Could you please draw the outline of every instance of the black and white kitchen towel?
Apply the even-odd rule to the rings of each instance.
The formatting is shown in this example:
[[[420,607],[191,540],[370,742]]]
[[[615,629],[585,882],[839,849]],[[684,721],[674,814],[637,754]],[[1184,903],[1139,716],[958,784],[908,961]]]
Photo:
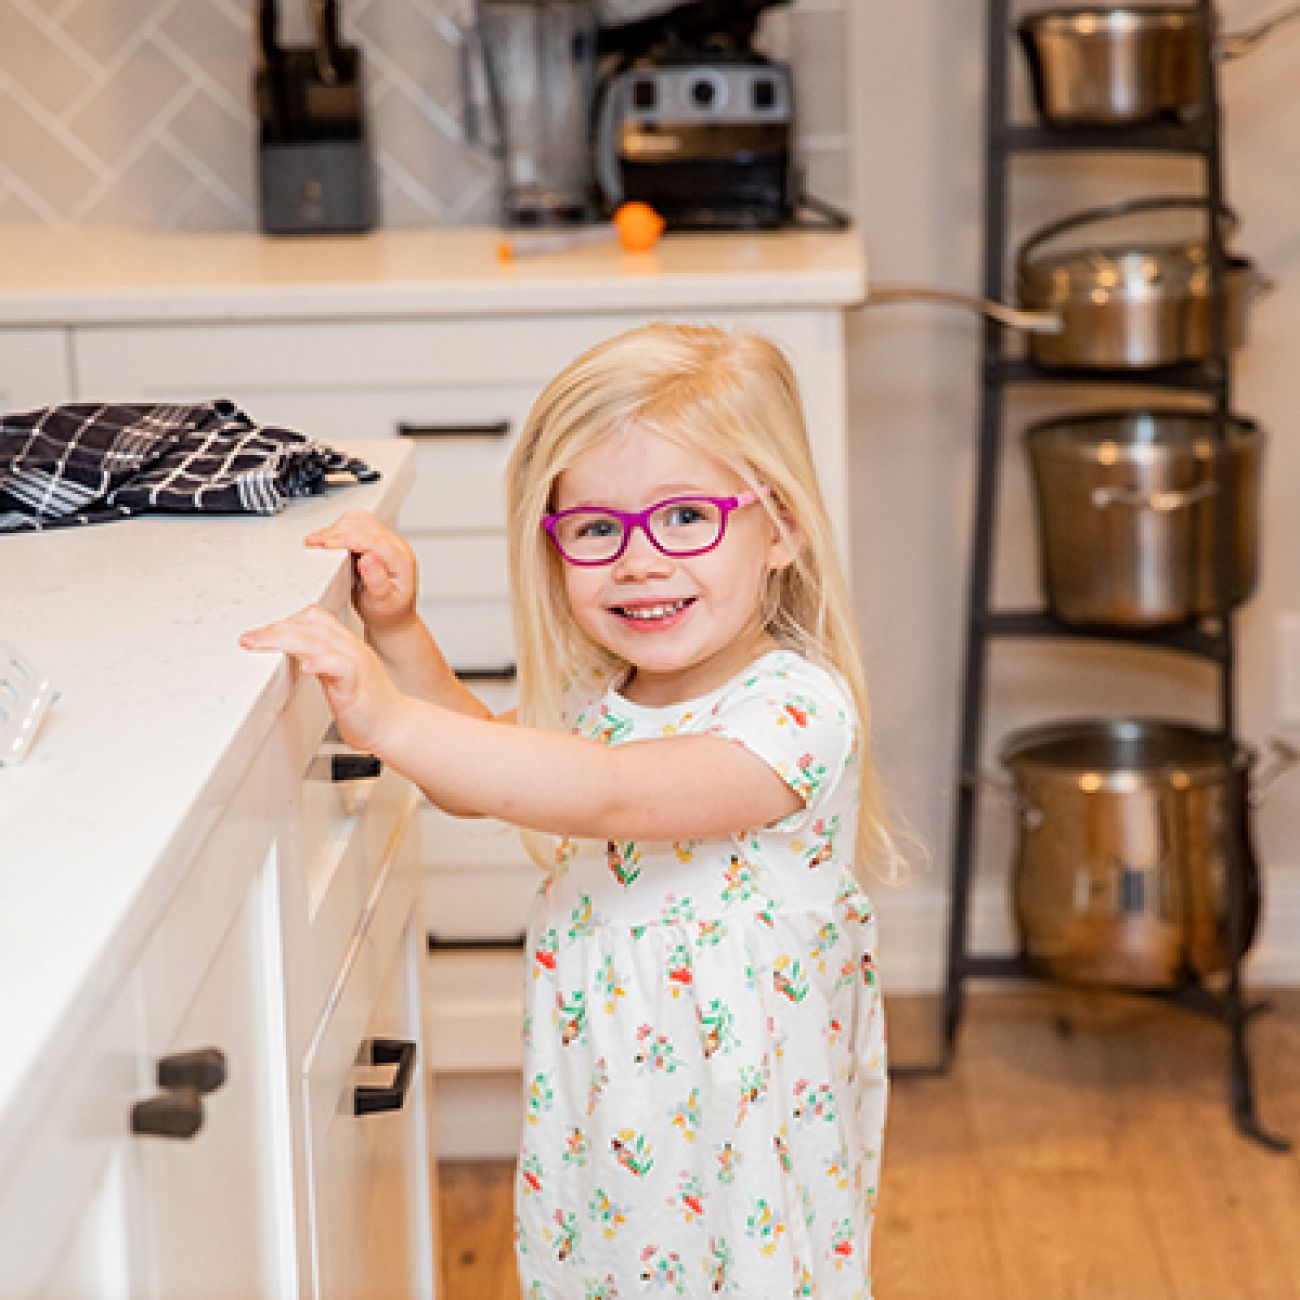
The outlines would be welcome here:
[[[190,405],[73,403],[0,416],[0,532],[40,530],[104,522],[146,512],[273,514],[283,510],[289,499],[320,493],[334,483],[375,481],[380,475],[365,463],[289,429],[256,424],[231,401],[220,399]]]

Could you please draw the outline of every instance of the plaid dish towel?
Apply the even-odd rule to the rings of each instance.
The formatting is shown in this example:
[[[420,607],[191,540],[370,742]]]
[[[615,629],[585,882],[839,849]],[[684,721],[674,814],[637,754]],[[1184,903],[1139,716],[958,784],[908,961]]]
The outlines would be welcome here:
[[[380,475],[368,465],[288,429],[258,425],[227,399],[188,405],[134,404],[67,404],[0,416],[0,532],[49,529],[104,522],[148,511],[271,514],[282,511],[290,498],[320,493],[332,482],[372,482]]]

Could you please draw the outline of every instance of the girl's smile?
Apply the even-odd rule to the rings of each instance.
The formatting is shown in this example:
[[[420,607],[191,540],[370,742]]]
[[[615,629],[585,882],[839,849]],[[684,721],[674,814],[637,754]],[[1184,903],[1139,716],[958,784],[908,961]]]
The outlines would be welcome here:
[[[626,602],[613,608],[614,613],[627,620],[640,631],[659,631],[677,625],[694,602],[694,597],[674,601],[659,600],[636,602]]]
[[[792,562],[794,543],[774,525],[762,504],[731,512],[720,545],[699,555],[665,556],[639,527],[631,530],[624,553],[606,565],[564,565],[565,590],[575,619],[589,637],[632,666],[622,694],[643,704],[667,703],[695,697],[725,683],[772,644],[761,618],[762,599],[769,572]],[[646,430],[634,429],[615,435],[583,454],[557,478],[554,507],[557,512],[583,506],[635,511],[674,496],[741,496],[751,487],[729,469],[698,450]]]

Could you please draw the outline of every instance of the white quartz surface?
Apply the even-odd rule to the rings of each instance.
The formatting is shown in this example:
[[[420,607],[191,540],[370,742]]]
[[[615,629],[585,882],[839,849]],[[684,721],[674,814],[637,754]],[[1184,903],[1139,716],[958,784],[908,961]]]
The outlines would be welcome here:
[[[674,310],[709,303],[713,309],[858,304],[866,294],[866,273],[860,232],[791,230],[754,234],[669,234],[647,253],[627,254],[611,243],[503,262],[497,257],[500,230],[463,228],[379,232],[353,236],[272,238],[248,234],[201,235],[77,228],[59,231],[0,226],[0,325],[16,325],[320,316],[324,312],[348,316]]]
[[[0,770],[0,1135],[11,1140],[17,1100],[39,1094],[39,1080],[88,1023],[136,956],[142,940],[290,694],[290,669],[280,655],[255,655],[237,646],[238,633],[316,601],[341,611],[348,597],[349,571],[345,555],[303,547],[303,536],[349,507],[394,512],[413,475],[412,449],[395,440],[359,443],[349,449],[381,471],[379,483],[334,489],[326,496],[295,500],[278,516],[151,516],[49,533],[0,536],[0,633],[54,680],[61,692],[23,763]]]

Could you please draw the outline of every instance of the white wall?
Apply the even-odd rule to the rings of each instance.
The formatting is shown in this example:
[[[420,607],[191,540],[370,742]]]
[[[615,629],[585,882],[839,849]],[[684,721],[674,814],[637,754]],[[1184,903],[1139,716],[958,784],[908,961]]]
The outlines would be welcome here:
[[[895,988],[933,988],[942,985],[973,449],[977,428],[979,324],[972,315],[920,307],[889,307],[857,314],[850,328],[856,589],[874,693],[876,754],[903,814],[931,848],[932,861],[901,887],[877,886],[885,975]],[[983,153],[984,5],[966,0],[859,0],[851,9],[852,116],[857,145],[856,193],[872,283],[921,282],[975,293],[980,285]],[[1300,419],[1300,373],[1291,348],[1300,331],[1300,37],[1295,25],[1223,72],[1229,198],[1243,219],[1237,245],[1279,282],[1276,292],[1252,315],[1249,345],[1238,354],[1237,403],[1269,431],[1260,588],[1238,618],[1240,730],[1254,744],[1285,733],[1278,716],[1278,618],[1285,611],[1300,611]],[[1212,721],[1213,679],[1208,670],[1167,655],[1056,642],[998,647],[991,676],[986,768],[1003,733],[1044,717],[1137,712]],[[1198,174],[1188,160],[1063,156],[1017,162],[1012,184],[1013,244],[1049,217],[1132,193],[1193,188]],[[1256,846],[1265,868],[1265,925],[1251,958],[1254,983],[1300,981],[1300,774],[1282,781],[1255,819]],[[1037,600],[1036,554],[1018,430],[1029,416],[1098,402],[1097,389],[1046,389],[1032,406],[1021,395],[1008,413],[998,595],[1013,604]],[[1010,942],[1006,878],[1011,847],[1009,811],[994,799],[983,801],[972,944],[982,951]],[[1275,10],[1275,0],[1230,0],[1223,7],[1225,28],[1238,31]],[[1022,78],[1020,51],[1011,45],[1012,68]]]

